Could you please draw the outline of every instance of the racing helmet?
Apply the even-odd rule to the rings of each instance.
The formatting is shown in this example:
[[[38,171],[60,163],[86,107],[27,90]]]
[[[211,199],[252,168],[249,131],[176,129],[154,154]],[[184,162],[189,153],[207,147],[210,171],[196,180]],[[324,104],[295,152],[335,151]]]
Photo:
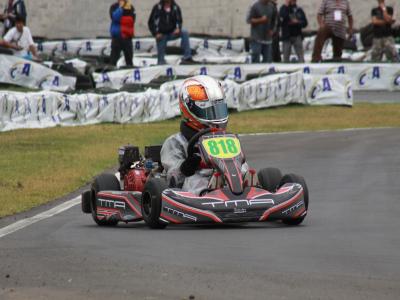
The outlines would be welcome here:
[[[185,80],[179,94],[179,103],[181,112],[185,123],[190,127],[198,131],[205,128],[226,128],[228,121],[228,109],[223,89],[220,82],[209,76],[203,75],[198,75]]]

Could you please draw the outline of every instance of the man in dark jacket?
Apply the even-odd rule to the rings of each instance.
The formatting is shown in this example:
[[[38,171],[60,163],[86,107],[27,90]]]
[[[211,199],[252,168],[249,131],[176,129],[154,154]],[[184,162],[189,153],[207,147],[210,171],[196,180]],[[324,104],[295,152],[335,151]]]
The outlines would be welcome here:
[[[162,0],[154,6],[148,21],[149,30],[156,39],[157,43],[158,57],[158,64],[166,64],[165,57],[165,52],[168,41],[181,38],[181,46],[184,52],[183,59],[183,63],[188,62],[192,62],[191,50],[190,46],[189,35],[187,31],[182,29],[182,16],[180,7],[176,4],[174,0]]]
[[[4,12],[3,14],[0,14],[0,20],[4,25],[4,34],[10,29],[15,26],[15,21],[17,17],[17,16],[24,21],[24,24],[26,24],[27,13],[26,12],[26,8],[23,0],[8,0],[8,1],[5,7]]]
[[[286,63],[290,62],[290,57],[291,51],[292,45],[298,57],[299,62],[304,63],[304,55],[303,42],[302,29],[308,26],[308,22],[306,16],[302,8],[297,6],[297,0],[286,0],[285,4],[280,8],[280,18],[281,22],[282,34],[281,38],[283,42],[283,52],[284,62]]]
[[[110,31],[112,39],[111,50],[111,64],[116,65],[120,57],[122,51],[124,55],[127,66],[133,66],[133,48],[132,39],[134,36],[134,25],[136,17],[135,10],[133,6],[129,0],[119,0],[118,2],[113,4],[110,8],[110,16],[112,21]]]

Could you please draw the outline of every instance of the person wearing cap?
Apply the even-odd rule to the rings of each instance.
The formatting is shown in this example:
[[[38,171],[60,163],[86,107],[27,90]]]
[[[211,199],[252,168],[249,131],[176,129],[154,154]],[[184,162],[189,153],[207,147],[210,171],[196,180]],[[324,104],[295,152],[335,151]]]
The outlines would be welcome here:
[[[32,60],[39,60],[36,47],[32,37],[30,29],[26,26],[24,26],[24,19],[18,15],[15,20],[15,27],[11,28],[4,37],[4,41],[14,49],[14,55],[27,59]]]

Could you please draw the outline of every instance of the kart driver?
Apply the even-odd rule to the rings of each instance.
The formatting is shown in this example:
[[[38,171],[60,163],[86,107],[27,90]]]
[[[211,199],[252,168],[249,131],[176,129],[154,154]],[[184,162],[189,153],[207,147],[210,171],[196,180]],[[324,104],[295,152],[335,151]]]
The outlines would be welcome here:
[[[170,137],[164,142],[161,152],[161,162],[167,174],[167,179],[170,183],[171,187],[182,187],[182,190],[198,195],[207,189],[209,184],[210,179],[213,173],[213,169],[200,169],[201,157],[196,153],[192,156],[188,157],[187,150],[188,144],[191,138],[198,132],[206,128],[216,128],[225,129],[228,122],[228,109],[221,83],[209,76],[200,75],[185,80],[179,94],[179,103],[182,116],[182,121],[180,127],[180,132]],[[242,167],[242,174],[246,174],[248,170],[248,166],[245,162]]]

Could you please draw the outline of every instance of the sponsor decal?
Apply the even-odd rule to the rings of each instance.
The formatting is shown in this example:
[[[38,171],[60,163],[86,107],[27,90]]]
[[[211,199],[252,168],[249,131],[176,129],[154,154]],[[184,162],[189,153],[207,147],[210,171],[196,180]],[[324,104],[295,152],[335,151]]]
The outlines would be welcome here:
[[[51,87],[59,87],[60,85],[60,77],[56,75],[47,75],[46,77],[42,78],[39,82],[39,88],[43,89]]]
[[[311,67],[308,66],[304,67],[303,72],[305,74],[310,74],[311,72],[310,68]]]
[[[141,48],[141,44],[139,40],[138,39],[135,43],[135,50],[140,50]]]
[[[352,99],[353,97],[353,93],[352,88],[350,83],[347,89],[347,95],[348,99]]]
[[[275,204],[274,200],[270,199],[255,199],[253,200],[233,200],[221,202],[222,201],[214,202],[210,202],[202,203],[202,205],[206,206],[210,206],[214,208],[222,207],[231,208],[235,208],[239,206],[237,205],[243,204],[252,207],[250,206],[263,205],[268,204],[273,205]]]
[[[204,67],[204,66],[200,68],[200,75],[208,75],[207,67]]]
[[[287,215],[289,215],[298,209],[303,206],[304,202],[303,200],[301,201],[300,201],[294,205],[287,209],[283,211],[282,210],[282,214]]]
[[[118,208],[122,209],[126,209],[126,203],[122,201],[110,200],[104,199],[100,199],[99,197],[98,201],[100,205],[101,206],[107,208],[114,208],[118,209]]]
[[[205,39],[203,45],[204,48],[207,49],[209,48],[208,39]]]
[[[393,85],[395,89],[400,89],[400,72],[399,72],[395,74],[393,81]]]
[[[169,213],[176,216],[183,218],[188,219],[195,222],[197,221],[197,217],[194,216],[186,213],[184,213],[175,209],[170,208],[168,207],[164,207],[164,210]]]
[[[31,73],[32,69],[32,65],[29,63],[16,63],[10,68],[9,73],[11,78],[16,80],[23,77],[29,77]]]
[[[330,81],[327,77],[323,77],[321,81],[319,81],[311,88],[311,92],[310,93],[311,99],[315,99],[319,93],[332,91],[332,89]]]
[[[173,73],[173,68],[172,67],[168,67],[166,70],[166,76],[169,77],[173,77],[174,76]]]
[[[108,73],[104,72],[102,74],[102,83],[109,82],[111,82],[109,77]]]
[[[368,81],[380,80],[381,76],[381,71],[379,66],[374,66],[376,67],[369,68],[364,71],[359,75],[359,79],[358,82],[359,86],[366,86]]]
[[[229,39],[227,43],[227,48],[228,50],[232,50],[232,43],[230,39]]]
[[[134,69],[133,72],[131,71],[128,72],[126,76],[124,76],[122,80],[122,84],[125,84],[129,82],[140,82],[141,80],[141,71],[138,69]]]

